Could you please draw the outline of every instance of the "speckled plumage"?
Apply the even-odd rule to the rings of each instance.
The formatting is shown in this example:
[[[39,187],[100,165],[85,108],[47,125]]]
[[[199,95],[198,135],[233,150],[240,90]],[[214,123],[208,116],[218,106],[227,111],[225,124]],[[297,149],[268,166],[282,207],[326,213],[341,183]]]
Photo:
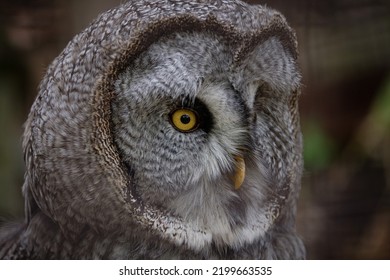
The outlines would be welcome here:
[[[26,203],[26,223],[11,225],[0,232],[0,258],[59,259],[154,259],[158,258],[191,259],[280,259],[305,258],[305,249],[295,230],[295,213],[302,169],[302,149],[297,102],[300,86],[295,35],[281,15],[273,10],[232,0],[198,1],[167,0],[163,1],[144,0],[128,2],[99,16],[87,29],[76,36],[50,66],[39,88],[39,93],[26,123],[23,146],[25,151],[26,173],[23,191]],[[189,134],[177,131],[169,120],[170,112],[181,106],[197,108],[198,104],[207,111],[207,124]],[[244,157],[247,170],[245,180],[240,189],[234,190],[232,179],[235,163],[234,154]]]

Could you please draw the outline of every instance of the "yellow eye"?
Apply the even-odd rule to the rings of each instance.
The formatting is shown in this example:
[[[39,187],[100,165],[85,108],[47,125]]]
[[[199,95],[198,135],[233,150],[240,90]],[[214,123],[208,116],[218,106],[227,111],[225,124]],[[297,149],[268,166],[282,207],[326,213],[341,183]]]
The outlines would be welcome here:
[[[190,109],[185,108],[181,108],[172,112],[170,116],[172,125],[173,125],[175,129],[179,130],[181,132],[191,132],[197,129],[198,127],[198,118],[196,112],[195,112]]]

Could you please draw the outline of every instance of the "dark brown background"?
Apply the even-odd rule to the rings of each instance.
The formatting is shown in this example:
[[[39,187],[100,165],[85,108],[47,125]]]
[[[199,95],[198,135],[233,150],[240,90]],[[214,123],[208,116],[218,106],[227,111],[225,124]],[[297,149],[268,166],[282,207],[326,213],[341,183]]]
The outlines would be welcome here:
[[[309,259],[390,259],[390,0],[329,0],[325,1],[305,0],[285,1],[279,0],[247,1],[264,4],[282,11],[297,32],[300,49],[300,62],[304,79],[304,84],[301,102],[301,120],[305,143],[305,171],[298,218],[298,228],[307,246]],[[119,4],[120,0],[85,1],[71,0],[19,0],[7,1],[1,0],[0,6],[0,217],[11,219],[23,217],[23,205],[20,188],[23,182],[24,167],[21,146],[22,125],[37,92],[36,88],[48,65],[74,35],[86,27],[88,23],[100,13]]]

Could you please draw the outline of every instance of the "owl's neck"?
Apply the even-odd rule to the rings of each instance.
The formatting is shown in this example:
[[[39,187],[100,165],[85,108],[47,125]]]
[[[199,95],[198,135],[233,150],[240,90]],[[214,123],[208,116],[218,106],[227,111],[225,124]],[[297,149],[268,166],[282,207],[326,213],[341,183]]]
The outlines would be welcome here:
[[[59,230],[61,229],[43,213],[37,212],[28,224],[14,225],[0,232],[0,259],[288,259],[299,258],[304,255],[302,243],[293,231],[287,231],[281,227],[277,227],[263,238],[255,242],[236,249],[212,246],[207,250],[197,253],[182,246],[174,246],[169,242],[162,240],[155,236],[147,236],[143,233],[133,237],[130,241],[119,236],[103,236],[90,229],[86,229],[78,236],[74,238],[67,236],[72,234]]]

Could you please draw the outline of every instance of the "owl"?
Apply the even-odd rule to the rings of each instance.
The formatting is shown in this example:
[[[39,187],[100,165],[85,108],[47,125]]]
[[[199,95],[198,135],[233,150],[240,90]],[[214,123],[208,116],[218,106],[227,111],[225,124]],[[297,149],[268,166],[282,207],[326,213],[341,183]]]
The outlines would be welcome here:
[[[26,169],[23,191],[26,217],[25,223],[5,226],[0,233],[0,257],[6,259],[305,259],[305,248],[295,228],[296,207],[302,171],[302,144],[298,112],[301,78],[297,63],[297,40],[294,32],[279,12],[259,5],[254,6],[235,0],[188,1],[184,0],[143,0],[127,2],[102,14],[86,29],[75,37],[52,63],[40,85],[38,94],[25,125],[23,141]]]

